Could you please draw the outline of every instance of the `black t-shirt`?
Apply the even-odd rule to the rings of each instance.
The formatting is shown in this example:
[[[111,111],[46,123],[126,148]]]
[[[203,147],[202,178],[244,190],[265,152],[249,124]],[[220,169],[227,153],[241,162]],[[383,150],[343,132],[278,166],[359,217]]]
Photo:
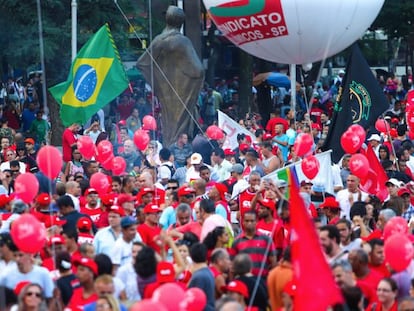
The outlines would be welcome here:
[[[258,307],[260,311],[266,311],[266,310],[268,306],[268,294],[266,286],[264,279],[260,278],[259,281],[259,285],[257,289],[256,293],[253,299],[253,302],[252,306]],[[249,292],[249,299],[245,299],[246,306],[247,305],[249,305],[249,300],[251,299],[255,286],[256,280],[257,282],[257,277],[255,276],[241,276],[238,278],[236,278],[246,284],[247,287]]]
[[[60,290],[62,301],[65,306],[68,304],[72,296],[73,292],[75,288],[79,287],[79,282],[75,275],[73,274],[69,274],[71,275],[64,276],[60,278],[56,281],[57,288]]]

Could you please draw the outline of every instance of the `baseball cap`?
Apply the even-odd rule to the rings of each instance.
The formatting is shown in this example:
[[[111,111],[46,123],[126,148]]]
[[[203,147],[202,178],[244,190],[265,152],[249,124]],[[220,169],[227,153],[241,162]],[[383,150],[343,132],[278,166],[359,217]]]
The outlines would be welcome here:
[[[290,282],[286,283],[283,289],[283,292],[287,294],[292,297],[294,297],[296,294],[296,284],[292,281],[288,281]]]
[[[402,182],[394,178],[390,178],[385,184],[387,186],[389,184],[391,184],[397,187],[401,187],[402,186]]]
[[[288,185],[288,184],[285,180],[279,179],[275,181],[275,185],[279,188],[287,187]]]
[[[201,154],[197,153],[193,153],[191,156],[190,161],[192,162],[190,162],[193,166],[195,163],[195,165],[203,163],[202,162],[202,158]]]
[[[27,285],[31,284],[31,282],[26,280],[24,281],[22,281],[16,284],[15,289],[14,287],[13,291],[17,297],[18,296],[19,296],[21,292]]]
[[[263,140],[265,141],[270,140],[272,139],[272,135],[269,133],[264,133],[262,139]]]
[[[195,193],[195,190],[192,188],[187,186],[183,186],[179,188],[177,192],[178,197],[181,197],[186,195]]]
[[[174,267],[172,263],[163,261],[163,262],[158,263],[156,271],[156,279],[158,283],[163,283],[174,282],[175,280],[175,272]]]
[[[32,138],[27,138],[23,141],[26,143],[28,143],[34,145],[35,143],[34,139]]]
[[[117,123],[120,125],[125,126],[126,124],[126,120],[121,120]]]
[[[85,191],[84,195],[87,196],[92,193],[98,194],[98,191],[94,188],[89,188]]]
[[[227,156],[231,156],[236,154],[232,149],[228,148],[224,149],[224,155]]]
[[[249,296],[248,288],[247,288],[246,284],[241,281],[237,280],[232,280],[228,285],[224,287],[225,291],[229,292],[233,292],[241,294],[243,297],[248,298]]]
[[[135,197],[134,197],[131,195],[124,193],[122,193],[118,196],[117,203],[119,206],[123,206],[121,205],[127,202],[131,202],[135,201]]]
[[[78,229],[87,230],[91,230],[92,226],[92,221],[87,217],[82,217],[78,219],[77,223],[77,227]]]
[[[143,210],[144,214],[151,214],[161,212],[161,210],[158,205],[152,203],[148,203],[144,208]]]
[[[244,168],[242,164],[238,163],[237,163],[233,165],[231,169],[231,172],[234,172],[238,174],[242,174],[244,170]]]
[[[60,244],[65,244],[65,238],[61,235],[55,235],[51,237],[50,237],[48,241],[48,245],[49,247],[53,245]]]
[[[117,194],[113,193],[106,193],[100,196],[102,204],[106,206],[110,206],[114,204],[116,197],[117,199]]]
[[[121,217],[125,216],[125,212],[123,208],[120,206],[116,205],[112,205],[109,209],[108,212],[111,213],[109,212],[115,213],[121,216]]]
[[[243,143],[239,145],[239,150],[242,152],[247,152],[245,151],[249,150],[250,146],[247,144]]]
[[[375,140],[377,141],[381,141],[381,137],[377,134],[373,134],[366,140],[369,141]]]
[[[301,187],[303,187],[307,185],[311,185],[312,187],[313,183],[309,180],[302,180],[300,184]]]
[[[45,221],[45,227],[48,228],[54,226],[54,225],[61,226],[65,224],[66,224],[67,221],[59,218],[58,216],[53,216],[51,217],[47,217]]]
[[[92,271],[95,276],[98,275],[98,267],[95,261],[91,259],[86,257],[81,257],[83,258],[75,259],[74,262],[75,267],[77,267],[80,265],[88,268]]]
[[[145,188],[141,188],[138,194],[139,197],[141,197],[149,193],[150,193],[154,194],[154,190],[153,189],[148,187],[143,187]]]
[[[339,203],[334,197],[326,197],[323,203],[321,203],[319,207],[322,208],[340,208]]]
[[[122,228],[127,228],[133,225],[137,224],[137,222],[134,218],[129,216],[126,216],[121,219],[121,223],[120,223]]]
[[[269,199],[261,199],[263,200],[259,200],[258,203],[263,206],[272,210],[275,210],[275,205],[276,205],[274,201]]]
[[[49,194],[47,193],[40,193],[36,198],[36,202],[40,205],[49,205],[51,202],[51,198]]]
[[[408,188],[404,187],[401,187],[398,192],[398,196],[402,196],[407,194],[410,195],[410,190],[409,192]]]

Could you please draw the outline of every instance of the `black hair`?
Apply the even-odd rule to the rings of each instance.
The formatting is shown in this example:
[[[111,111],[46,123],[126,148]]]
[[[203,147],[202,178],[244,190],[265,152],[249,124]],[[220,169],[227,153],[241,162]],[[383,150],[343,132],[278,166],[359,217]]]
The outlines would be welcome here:
[[[350,219],[352,219],[355,217],[353,216],[358,216],[362,217],[366,216],[366,207],[367,203],[362,201],[358,201],[354,203],[353,204],[350,209]]]
[[[197,235],[191,232],[185,232],[183,236],[182,240],[189,242],[189,247],[190,247],[196,243],[198,243],[200,241]]]
[[[215,148],[213,151],[215,155],[221,158],[222,159],[226,158],[225,157],[224,150],[221,148]]]
[[[190,256],[194,263],[203,263],[207,261],[207,248],[205,244],[198,242],[191,246],[190,251]]]
[[[334,239],[339,246],[340,242],[340,235],[339,231],[336,226],[332,225],[325,225],[320,228],[321,233],[322,231],[326,231],[328,232],[328,236],[330,239]]]
[[[77,230],[70,228],[66,228],[64,229],[63,230],[63,234],[65,234],[68,239],[74,239],[77,244],[78,240],[78,234]]]
[[[202,209],[205,213],[210,214],[214,214],[215,212],[215,205],[213,200],[209,199],[202,199],[200,202],[200,209]]]
[[[168,161],[171,156],[171,151],[167,148],[162,148],[159,152],[159,158],[165,161]]]
[[[98,269],[98,276],[101,275],[105,274],[112,275],[113,266],[112,261],[109,256],[103,253],[102,253],[95,255],[94,261],[96,262]]]
[[[59,208],[69,206],[74,208],[74,203],[71,197],[67,195],[62,195],[56,202],[56,203]]]
[[[224,227],[220,226],[219,226],[215,228],[210,232],[207,235],[204,239],[203,242],[206,246],[208,250],[211,250],[215,248],[217,241],[217,240],[220,236],[226,232]]]
[[[135,270],[138,275],[143,278],[147,278],[155,274],[156,272],[156,268],[157,264],[155,252],[151,247],[145,246],[141,249],[137,255],[134,267]]]

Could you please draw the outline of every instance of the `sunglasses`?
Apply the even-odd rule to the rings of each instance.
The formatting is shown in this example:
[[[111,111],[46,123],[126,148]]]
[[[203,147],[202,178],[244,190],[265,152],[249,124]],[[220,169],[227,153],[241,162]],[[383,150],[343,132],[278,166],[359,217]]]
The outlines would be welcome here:
[[[184,196],[186,197],[184,198],[190,199],[194,197],[194,195],[193,194],[189,194]]]
[[[41,297],[41,293],[39,292],[28,292],[27,291],[26,296],[35,296],[39,298]]]
[[[178,187],[167,187],[166,190],[174,190],[178,189]]]

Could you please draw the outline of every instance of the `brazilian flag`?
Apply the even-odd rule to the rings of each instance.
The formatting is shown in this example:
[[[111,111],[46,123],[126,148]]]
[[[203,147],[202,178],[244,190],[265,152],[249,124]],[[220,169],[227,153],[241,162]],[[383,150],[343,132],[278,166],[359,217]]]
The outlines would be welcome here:
[[[54,86],[48,89],[52,95],[61,105],[60,116],[64,125],[68,126],[74,123],[85,124],[88,119],[100,109],[106,105],[119,95],[127,88],[129,83],[108,25],[106,24],[82,47],[72,64],[70,72],[67,81]]]

